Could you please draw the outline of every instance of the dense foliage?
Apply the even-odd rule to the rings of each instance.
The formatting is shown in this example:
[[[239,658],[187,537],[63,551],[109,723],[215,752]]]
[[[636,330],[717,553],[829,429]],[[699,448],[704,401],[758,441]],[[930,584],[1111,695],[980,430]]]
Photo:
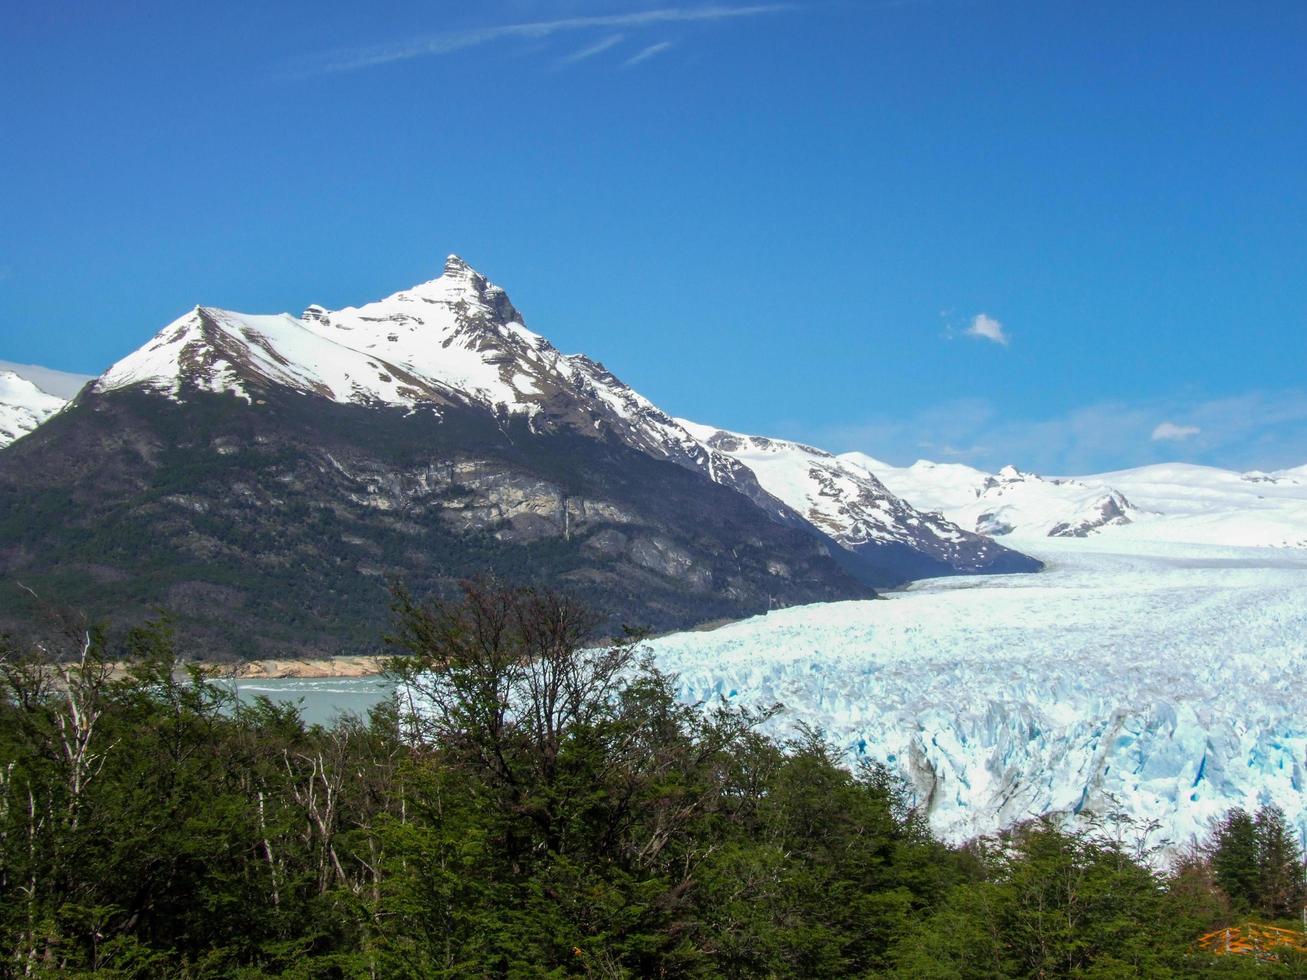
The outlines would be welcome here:
[[[226,687],[193,666],[181,677],[167,625],[139,629],[115,642],[90,629],[69,649],[5,647],[0,673],[0,974],[142,976],[886,976],[909,977],[1300,975],[1295,964],[1211,956],[1195,948],[1198,935],[1248,912],[1284,916],[1301,897],[1300,854],[1270,810],[1253,818],[1250,850],[1237,814],[1223,824],[1210,853],[1196,852],[1171,875],[1153,871],[1130,828],[1107,823],[1091,833],[1069,834],[1043,822],[959,851],[936,842],[888,773],[872,766],[849,772],[815,731],[782,746],[758,733],[764,716],[722,706],[706,710],[679,705],[666,678],[641,660],[635,639],[595,650],[585,643],[594,622],[573,602],[550,593],[471,588],[457,605],[422,605],[398,596],[394,670],[413,699],[326,727],[306,727],[292,707],[236,703]]]

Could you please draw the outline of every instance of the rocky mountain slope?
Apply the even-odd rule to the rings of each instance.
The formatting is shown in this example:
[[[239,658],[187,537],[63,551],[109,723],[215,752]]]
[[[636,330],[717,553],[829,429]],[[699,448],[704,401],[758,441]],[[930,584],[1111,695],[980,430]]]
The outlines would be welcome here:
[[[608,617],[612,628],[627,623],[664,629],[791,604],[871,595],[830,558],[830,545],[807,532],[779,526],[740,494],[611,440],[531,431],[525,421],[445,404],[440,413],[347,405],[245,379],[252,400],[186,388],[177,401],[140,388],[84,392],[69,409],[0,454],[0,612],[12,625],[32,616],[16,580],[42,595],[99,615],[143,616],[159,606],[171,611],[208,654],[313,654],[366,650],[387,621],[387,584],[402,579],[418,594],[448,591],[460,577],[490,571],[508,580],[546,582],[575,591]]]

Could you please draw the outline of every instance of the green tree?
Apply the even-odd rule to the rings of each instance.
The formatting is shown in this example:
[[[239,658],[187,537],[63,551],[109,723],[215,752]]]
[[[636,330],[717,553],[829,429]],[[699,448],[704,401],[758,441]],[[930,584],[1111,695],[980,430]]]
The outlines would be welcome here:
[[[1121,844],[1090,830],[1068,833],[1041,820],[976,849],[975,881],[953,890],[935,914],[917,924],[893,952],[900,976],[988,978],[1002,977],[1145,976],[1184,976],[1191,938],[1163,915],[1164,883],[1154,871],[1137,861]]]
[[[1247,913],[1257,908],[1260,904],[1261,870],[1257,827],[1252,816],[1237,807],[1228,812],[1216,829],[1211,846],[1213,871],[1217,883],[1224,890],[1236,912]]]
[[[1254,817],[1254,824],[1257,848],[1258,881],[1257,885],[1258,911],[1270,918],[1296,917],[1302,910],[1304,901],[1303,856],[1298,840],[1288,827],[1282,811],[1272,804],[1263,804]]]

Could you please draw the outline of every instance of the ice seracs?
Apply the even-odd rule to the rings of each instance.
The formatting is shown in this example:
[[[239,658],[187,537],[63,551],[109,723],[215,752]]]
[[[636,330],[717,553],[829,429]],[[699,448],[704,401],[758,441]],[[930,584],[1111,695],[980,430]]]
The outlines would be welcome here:
[[[0,370],[0,448],[29,433],[65,406],[66,400],[43,390],[31,381],[10,370]]]
[[[1042,815],[1127,814],[1142,823],[1160,821],[1154,841],[1183,845],[1229,808],[1275,802],[1307,834],[1307,644],[1307,551],[1140,542],[1125,533],[1079,539],[1039,537],[1020,540],[1021,547],[1049,565],[1041,575],[927,580],[879,601],[832,603],[779,611],[712,631],[670,635],[650,644],[659,667],[677,675],[683,699],[786,706],[773,727],[783,733],[801,721],[821,728],[850,758],[875,757],[905,777],[936,831],[957,842]]]

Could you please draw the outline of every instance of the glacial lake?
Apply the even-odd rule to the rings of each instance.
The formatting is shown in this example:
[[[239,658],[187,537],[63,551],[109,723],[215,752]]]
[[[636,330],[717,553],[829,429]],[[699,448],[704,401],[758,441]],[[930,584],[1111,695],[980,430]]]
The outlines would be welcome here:
[[[299,704],[302,716],[309,723],[327,724],[334,718],[345,713],[353,713],[365,718],[369,709],[391,696],[394,683],[381,676],[344,678],[316,678],[242,679],[233,682],[239,697],[245,701],[251,701],[259,696],[265,696],[276,702],[293,702]]]

